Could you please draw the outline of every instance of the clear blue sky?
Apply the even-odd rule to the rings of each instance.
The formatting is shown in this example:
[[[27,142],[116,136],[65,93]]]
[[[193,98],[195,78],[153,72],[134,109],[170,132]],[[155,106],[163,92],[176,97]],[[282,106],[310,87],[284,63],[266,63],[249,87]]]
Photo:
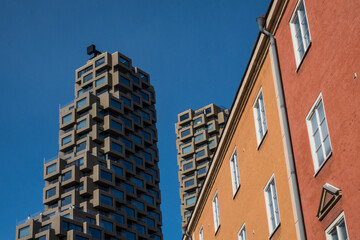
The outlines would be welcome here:
[[[163,223],[164,240],[181,239],[180,201],[179,197],[174,124],[177,120],[177,114],[190,108],[199,108],[211,102],[230,108],[259,31],[255,19],[265,13],[271,0],[253,0],[249,1],[235,0],[108,0],[104,1],[82,0],[74,1],[22,0],[2,0],[0,11],[0,81],[1,85],[0,106],[0,151],[1,155],[0,194],[0,225],[1,239],[14,239],[16,221],[26,218],[28,214],[42,210],[43,179],[43,158],[50,158],[58,153],[58,106],[71,101],[74,97],[74,82],[75,70],[87,62],[86,47],[94,43],[100,51],[107,51],[111,53],[118,51],[133,59],[133,64],[149,73],[156,92],[157,104],[160,164]]]

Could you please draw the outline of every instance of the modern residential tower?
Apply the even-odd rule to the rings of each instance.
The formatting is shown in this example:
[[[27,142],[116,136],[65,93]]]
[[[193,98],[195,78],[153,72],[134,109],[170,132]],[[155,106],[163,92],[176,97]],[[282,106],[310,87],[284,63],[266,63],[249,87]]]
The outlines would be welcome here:
[[[129,240],[162,239],[161,224],[158,158],[155,101],[154,89],[150,84],[149,75],[133,65],[131,59],[117,52],[112,54],[98,52],[93,45],[88,48],[88,53],[95,55],[85,65],[76,70],[75,83],[75,100],[70,104],[60,109],[59,154],[54,158],[46,161],[44,167],[44,176],[45,184],[43,200],[45,211],[30,217],[17,225],[16,239],[57,240],[92,240],[96,239],[115,240],[125,239]]]
[[[180,194],[181,204],[182,226],[186,227],[187,223],[195,204],[198,194],[200,191],[212,158],[227,118],[229,111],[213,104],[211,104],[195,111],[191,109],[178,114],[178,121],[175,125],[175,129],[177,137],[178,162],[179,170]]]

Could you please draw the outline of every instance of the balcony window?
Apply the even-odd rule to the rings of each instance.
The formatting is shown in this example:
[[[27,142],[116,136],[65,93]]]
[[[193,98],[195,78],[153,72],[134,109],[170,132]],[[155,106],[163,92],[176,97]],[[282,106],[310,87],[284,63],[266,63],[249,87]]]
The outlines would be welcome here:
[[[113,205],[113,199],[111,197],[101,194],[100,195],[100,202],[106,205],[111,206]]]
[[[141,188],[145,187],[144,186],[144,184],[143,180],[133,177],[131,180],[134,184],[135,182],[135,185]]]
[[[130,87],[130,80],[129,80],[122,76],[120,76],[120,83],[126,86]]]
[[[113,217],[116,222],[122,224],[124,224],[124,216],[114,213],[113,212]]]
[[[133,205],[137,207],[136,208],[140,210],[145,211],[145,207],[144,203],[140,202],[136,200],[133,200]]]
[[[154,205],[154,198],[148,195],[144,194],[143,197],[144,200],[148,203],[152,205]]]
[[[143,81],[148,82],[149,80],[147,76],[141,73],[139,73],[139,74]]]
[[[134,193],[134,186],[130,185],[131,184],[124,183],[123,186],[126,191],[126,192],[130,193]]]
[[[89,238],[84,237],[77,235],[75,236],[75,240],[89,240]],[[45,238],[43,239],[45,240],[47,239]],[[41,240],[42,240],[42,239],[38,239]]]
[[[139,91],[139,93],[142,97],[144,99],[147,101],[149,101],[149,95],[141,91]]]
[[[212,122],[211,125],[210,123],[207,127],[207,130],[212,130],[214,125]]]
[[[188,129],[181,132],[181,137],[184,137],[190,134],[191,130],[190,132],[190,129]]]
[[[189,152],[192,151],[192,145],[188,145],[190,146],[187,146],[182,149],[182,153],[184,154]]]
[[[81,129],[85,127],[86,127],[87,123],[87,119],[85,119],[81,121],[77,124],[77,130]]]
[[[86,105],[87,101],[87,99],[85,98],[77,102],[77,108],[80,108]]]
[[[145,139],[150,141],[151,139],[151,135],[148,133],[144,131],[141,132],[143,136]]]
[[[26,226],[26,227],[19,229],[19,235],[18,233],[19,238],[22,238],[28,236],[30,233],[30,226]]]
[[[62,141],[62,146],[63,146],[71,142],[72,140],[72,135],[70,135],[68,136],[63,138]]]
[[[193,179],[186,181],[185,184],[185,188],[192,186],[195,184],[195,180]]]
[[[150,120],[150,115],[147,113],[143,111],[140,111],[140,113],[144,119],[145,118],[146,120]]]
[[[142,171],[142,175],[146,180],[146,181],[151,183],[152,181],[153,183],[153,176],[147,173],[143,172]]]
[[[66,124],[68,122],[72,120],[72,113],[71,113],[63,117],[62,118],[62,124]]]
[[[111,182],[112,180],[112,174],[103,170],[100,170],[100,176],[101,178]]]
[[[46,195],[45,198],[47,199],[52,197],[56,195],[56,187],[55,187],[53,188],[52,188],[46,191]]]
[[[145,227],[142,225],[136,224],[134,225],[135,229],[138,233],[145,234]]]
[[[84,74],[87,72],[88,72],[93,69],[93,66],[92,65],[84,69],[79,71],[78,74],[78,78],[79,78]]]
[[[114,142],[111,142],[111,149],[120,153],[122,153],[123,150],[121,145],[118,144]]]
[[[141,145],[142,143],[142,138],[136,135],[132,134],[131,136],[132,138],[136,143]]]
[[[91,73],[87,75],[84,77],[83,83],[85,83],[93,79],[93,73]]]
[[[100,222],[100,226],[104,228],[104,229],[112,232],[113,230],[113,223],[110,222],[102,219]]]
[[[180,115],[180,122],[185,120],[189,118],[189,113],[185,113],[187,114],[183,114],[181,117]]]
[[[95,87],[97,87],[105,83],[105,76],[101,78],[96,80],[95,83]]]
[[[125,230],[123,233],[124,233],[125,239],[130,240],[135,240],[136,238],[136,237],[135,233],[130,232]]]
[[[141,124],[141,118],[138,116],[132,113],[131,116],[134,121],[139,124]]]
[[[129,162],[125,160],[122,160],[121,162],[123,166],[124,164],[125,168],[132,171],[133,169],[133,163]]]
[[[101,58],[96,61],[95,62],[95,67],[97,67],[105,63],[105,57],[103,57]]]
[[[81,143],[76,146],[76,151],[78,152],[82,151],[86,149],[86,141],[85,141]],[[86,134],[85,136],[87,136]]]
[[[71,170],[67,172],[62,176],[62,182],[64,182],[70,179],[71,179],[72,175],[72,170]]]
[[[121,103],[113,99],[112,98],[110,102],[111,106],[112,106],[120,110],[121,110]]]
[[[196,158],[201,158],[199,157],[205,156],[205,149],[202,150],[196,153]]]
[[[112,192],[114,196],[118,199],[119,199],[123,200],[124,198],[124,193],[123,192],[116,189],[112,189]]]
[[[125,105],[131,107],[131,100],[125,97],[121,96],[121,99]]]
[[[71,204],[72,199],[72,195],[70,195],[62,199],[61,203],[61,207],[65,206],[69,204]]]
[[[46,173],[47,175],[52,173],[56,171],[57,169],[57,163],[53,164],[47,167],[46,169]]]
[[[204,139],[204,134],[202,133],[200,134],[196,136],[195,135],[194,141],[196,142],[201,140]]]
[[[101,232],[102,231],[94,228],[90,227],[88,229],[88,234],[90,234],[94,239],[98,239],[100,240],[102,236]]]
[[[204,113],[205,111],[205,114],[208,114],[212,112],[212,110],[210,106],[209,108],[205,109]]]
[[[200,175],[205,174],[207,170],[206,171],[206,167],[201,167],[203,168],[198,169],[198,175]]]
[[[194,125],[198,125],[198,124],[202,123],[202,118],[201,117],[194,120]]]
[[[134,217],[135,215],[135,210],[126,206],[124,207],[124,211],[127,215],[128,216]]]
[[[213,140],[212,140],[208,143],[208,147],[211,147],[215,145],[215,141]]]
[[[125,146],[127,148],[132,149],[133,146],[132,141],[122,138],[122,142]]]
[[[120,56],[119,58],[119,62],[124,65],[128,67],[130,66],[130,65],[129,61],[124,58]]]
[[[189,169],[193,168],[193,162],[189,162],[189,163],[183,165],[183,170],[185,171]]]
[[[132,75],[129,76],[132,78],[133,82],[134,82],[139,85],[140,84],[139,80],[136,76]]]
[[[192,197],[186,200],[186,205],[190,205],[195,203],[196,201],[196,197],[194,197],[196,196]]]
[[[111,127],[117,130],[122,131],[122,124],[117,122],[113,120],[111,120]]]
[[[132,128],[132,121],[126,118],[123,117],[121,118],[125,125],[126,126],[130,128]]]
[[[120,167],[113,165],[112,164],[112,169],[115,173],[116,175],[123,176],[123,169]]]
[[[75,231],[83,232],[83,230],[82,226],[81,226],[71,223],[64,221],[62,221],[62,230],[64,231],[77,230]]]
[[[146,160],[151,162],[152,160],[152,155],[146,152],[142,151],[141,153],[142,155],[145,159]]]

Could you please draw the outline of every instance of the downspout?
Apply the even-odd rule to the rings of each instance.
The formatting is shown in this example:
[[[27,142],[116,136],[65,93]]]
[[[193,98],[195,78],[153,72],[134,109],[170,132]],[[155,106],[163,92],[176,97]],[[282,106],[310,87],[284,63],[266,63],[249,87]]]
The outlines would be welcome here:
[[[297,178],[296,174],[293,154],[289,129],[286,107],[284,97],[282,82],[280,71],[278,58],[277,51],[276,41],[273,34],[264,29],[265,23],[265,19],[262,17],[256,19],[259,26],[259,31],[270,38],[270,47],[271,63],[273,71],[273,76],[275,89],[280,122],[285,157],[287,169],[287,173],[292,205],[294,217],[296,232],[298,240],[305,240],[306,238],[305,230],[304,226],[299,192],[297,182]]]

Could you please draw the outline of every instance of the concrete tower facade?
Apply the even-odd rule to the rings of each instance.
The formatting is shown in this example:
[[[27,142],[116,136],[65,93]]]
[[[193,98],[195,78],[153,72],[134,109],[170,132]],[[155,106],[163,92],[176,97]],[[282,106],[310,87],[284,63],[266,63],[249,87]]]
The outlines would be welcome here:
[[[131,59],[119,53],[100,53],[95,50],[95,55],[83,66],[76,70],[75,83],[75,100],[70,104],[60,109],[59,154],[52,159],[46,161],[44,167],[44,176],[45,184],[43,200],[45,210],[18,224],[16,231],[16,239],[57,240],[82,240],[105,239],[114,240],[123,239],[132,240],[151,239],[162,240],[161,228],[162,222],[160,208],[160,198],[157,139],[155,101],[155,93],[148,74],[132,65]]]
[[[175,125],[175,130],[177,137],[176,143],[178,152],[178,159],[180,190],[182,226],[186,227],[194,206],[212,159],[214,153],[219,141],[220,136],[224,127],[229,111],[213,104],[211,104],[194,111],[191,109],[178,114],[178,121]]]

